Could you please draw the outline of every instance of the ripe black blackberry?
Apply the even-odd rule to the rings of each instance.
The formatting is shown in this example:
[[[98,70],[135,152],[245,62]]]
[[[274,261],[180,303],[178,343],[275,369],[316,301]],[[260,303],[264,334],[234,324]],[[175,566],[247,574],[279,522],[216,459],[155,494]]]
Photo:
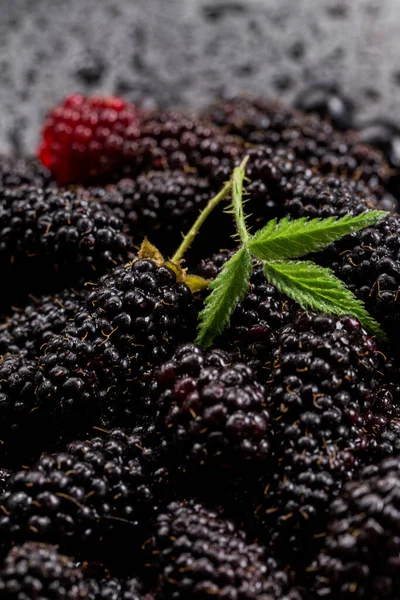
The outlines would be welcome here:
[[[224,128],[228,133],[241,137],[249,143],[269,145],[278,148],[286,148],[292,151],[298,159],[305,161],[308,166],[315,167],[322,173],[342,174],[366,181],[373,188],[378,184],[386,182],[389,175],[389,169],[382,153],[375,149],[362,143],[358,134],[353,131],[337,132],[330,123],[322,119],[316,114],[307,114],[285,106],[255,98],[242,96],[227,102],[221,102],[211,107],[208,116],[218,125]]]
[[[76,568],[72,560],[58,552],[57,547],[33,542],[26,542],[22,545],[13,547],[7,556],[4,564],[0,571],[0,594],[2,599],[7,600],[83,600],[87,598],[88,589],[80,569]]]
[[[217,479],[235,479],[245,474],[253,476],[264,469],[269,456],[268,428],[269,424],[269,415],[265,405],[263,386],[257,383],[250,367],[240,363],[233,363],[230,355],[220,350],[203,351],[194,344],[187,344],[180,347],[171,359],[155,370],[153,389],[158,429],[172,444],[171,459],[175,456],[193,478],[197,479],[201,473],[207,480],[214,474]]]
[[[201,175],[211,174],[216,167],[226,165],[231,167],[235,158],[242,155],[245,149],[245,145],[242,140],[237,137],[227,134],[225,130],[219,127],[210,120],[190,111],[185,112],[171,111],[152,111],[143,115],[138,138],[130,143],[128,150],[135,159],[135,170],[153,169],[186,169],[190,167],[196,167]]]
[[[81,309],[87,294],[85,289],[81,290],[67,289],[53,296],[32,297],[29,303],[20,309],[16,308],[0,325],[0,355],[8,353],[22,353],[29,358],[34,359],[40,355],[42,347],[55,335],[61,333],[66,325]]]
[[[272,351],[277,345],[277,332],[285,325],[291,323],[294,307],[294,302],[278,292],[276,288],[268,283],[265,277],[262,265],[254,262],[250,283],[249,291],[244,300],[234,309],[229,326],[215,342],[216,345],[230,352],[235,359],[247,363],[255,372],[259,380],[263,382],[268,381],[272,365]],[[214,279],[232,254],[228,252],[220,252],[202,262],[198,269],[200,275],[207,279]]]
[[[367,309],[376,320],[382,324],[390,338],[395,340],[400,326],[400,216],[395,215],[387,217],[375,226],[363,230],[346,237],[330,246],[316,258],[324,266],[332,268],[337,276],[344,281],[351,291],[366,304]]]
[[[362,414],[371,407],[378,384],[376,346],[355,318],[334,318],[301,312],[288,327],[281,331],[267,398],[271,419],[270,441],[274,462],[270,471],[260,481],[260,494],[255,500],[255,516],[264,529],[264,537],[283,559],[292,561],[295,569],[312,555],[320,539],[313,537],[325,531],[325,521],[330,502],[338,495],[343,484],[350,479],[358,464],[358,452],[364,436]]]
[[[116,265],[127,261],[130,254],[131,242],[123,231],[123,223],[104,207],[88,202],[78,191],[62,192],[25,186],[0,192],[0,264],[3,277],[10,277],[14,285],[2,296],[10,299],[43,289],[53,291],[57,285],[65,287],[71,283],[90,280],[108,271]]]
[[[0,192],[6,188],[17,187],[24,185],[36,186],[42,188],[46,187],[51,184],[51,174],[41,163],[37,158],[33,157],[22,158],[0,155]]]
[[[154,533],[149,543],[150,564],[159,571],[159,593],[164,597],[185,600],[214,596],[247,600],[259,598],[295,600],[300,598],[297,592],[291,588],[288,575],[282,570],[274,559],[265,557],[263,548],[256,544],[248,543],[244,532],[236,528],[233,522],[224,519],[218,511],[210,510],[200,504],[190,501],[181,503],[172,503],[158,516]]]
[[[316,598],[337,599],[335,598],[373,600],[379,598],[398,600],[400,596],[400,577],[398,568],[400,548],[398,529],[398,517],[400,490],[400,459],[396,456],[385,460],[379,464],[365,468],[358,480],[347,484],[341,497],[335,500],[330,508],[328,530],[324,548],[312,568],[312,572],[316,571],[316,583],[314,593]]]
[[[80,557],[106,560],[107,565],[115,564],[121,570],[121,563],[135,565],[136,554],[148,533],[149,523],[156,513],[161,502],[168,500],[170,491],[168,475],[165,468],[161,466],[156,444],[147,446],[141,436],[115,428],[101,437],[71,443],[64,452],[43,455],[32,468],[14,473],[9,481],[6,492],[1,499],[2,513],[0,520],[1,539],[7,544],[29,539],[58,544],[62,550]],[[126,557],[126,550],[125,541],[130,549]]]
[[[169,358],[177,346],[193,338],[196,325],[196,315],[192,293],[185,284],[177,282],[175,273],[166,267],[156,265],[152,260],[138,260],[123,267],[116,268],[110,275],[104,276],[88,296],[85,309],[76,315],[60,334],[50,340],[39,362],[39,369],[36,377],[38,412],[44,421],[52,420],[54,432],[64,432],[67,436],[87,431],[87,427],[95,425],[108,428],[114,424],[134,424],[137,414],[143,409],[141,392],[137,388],[145,383],[153,367]]]
[[[87,193],[98,201],[112,210],[113,214],[124,223],[125,230],[134,237],[136,241],[147,237],[168,255],[174,250],[174,246],[182,233],[186,232],[213,195],[213,191],[207,178],[201,177],[195,172],[173,171],[153,171],[140,175],[135,179],[124,178],[115,185],[104,188],[91,188]],[[230,226],[232,219],[220,211],[216,211],[207,223],[206,227],[209,234],[219,232],[223,226]],[[209,236],[206,241],[210,243]]]
[[[35,376],[37,372],[37,362],[21,354],[6,354],[0,358],[0,455],[7,466],[11,465],[20,466],[25,458],[33,457],[38,445],[41,434],[35,409],[36,405],[34,396],[35,386]]]
[[[11,472],[10,470],[4,468],[0,468],[0,494],[1,496],[4,492],[6,488]]]

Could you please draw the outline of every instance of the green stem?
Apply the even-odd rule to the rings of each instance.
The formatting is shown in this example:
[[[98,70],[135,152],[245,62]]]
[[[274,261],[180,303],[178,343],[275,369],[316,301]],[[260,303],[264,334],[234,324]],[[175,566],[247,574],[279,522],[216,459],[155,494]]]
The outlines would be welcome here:
[[[213,210],[229,193],[232,187],[232,179],[230,179],[218,194],[211,198],[208,203],[183,239],[182,242],[171,259],[172,262],[179,262],[183,257],[185,253],[191,245],[195,237],[203,224],[209,215]]]
[[[234,169],[232,177],[232,202],[233,212],[236,224],[237,231],[241,242],[243,246],[248,246],[249,238],[249,234],[246,227],[244,211],[243,210],[243,184],[245,176],[245,169],[249,156],[246,156],[238,167]]]

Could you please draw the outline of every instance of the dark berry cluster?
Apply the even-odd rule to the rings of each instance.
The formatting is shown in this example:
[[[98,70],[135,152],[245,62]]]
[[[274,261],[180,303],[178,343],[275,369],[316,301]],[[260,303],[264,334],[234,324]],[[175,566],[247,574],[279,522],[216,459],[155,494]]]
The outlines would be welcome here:
[[[293,551],[300,563],[313,548],[314,536],[324,532],[326,515],[331,499],[339,493],[344,482],[350,478],[357,467],[359,448],[363,438],[362,415],[373,402],[378,384],[376,349],[373,341],[364,331],[357,320],[347,317],[338,319],[310,314],[299,314],[292,325],[283,328],[279,338],[279,348],[276,352],[271,382],[267,390],[267,403],[271,418],[270,444],[274,460],[272,471],[261,479],[262,497],[255,500],[255,514],[265,529],[265,538],[287,557]]]
[[[111,209],[113,213],[122,221],[127,232],[131,234],[135,240],[141,240],[146,236],[166,254],[173,252],[182,233],[186,233],[213,194],[207,179],[191,171],[174,171],[153,171],[140,175],[135,179],[124,178],[115,185],[110,185],[105,188],[93,188],[87,191],[90,197]],[[212,230],[216,234],[220,226],[232,222],[227,216],[216,212],[213,216]]]
[[[146,447],[141,437],[132,432],[115,429],[100,437],[94,437],[86,441],[76,441],[70,444],[64,452],[43,455],[36,464],[29,469],[13,473],[1,502],[0,528],[2,541],[13,542],[30,539],[58,544],[75,555],[109,557],[117,562],[124,557],[124,540],[129,542],[130,554],[126,560],[134,565],[135,554],[146,535],[151,519],[161,502],[168,499],[168,478],[166,469],[160,466],[155,445]]]
[[[344,238],[331,246],[317,258],[321,263],[333,269],[336,275],[343,280],[351,291],[364,302],[371,315],[385,327],[389,336],[394,340],[399,332],[400,312],[400,223],[398,214],[385,218],[374,227],[368,228]]]
[[[14,189],[9,188],[0,192],[0,264],[2,271],[2,276],[12,278],[13,284],[2,296],[3,304],[8,294],[11,299],[43,289],[55,289],[58,280],[60,286],[83,281],[92,280],[118,264],[128,261],[132,244],[123,231],[123,223],[109,211],[95,203],[88,202],[81,194],[73,191],[63,192],[51,189],[45,190],[35,187],[24,186]]]
[[[51,176],[49,171],[36,157],[16,158],[4,155],[0,155],[0,191],[3,191],[7,188],[12,188],[26,185],[44,188],[51,184]]]
[[[21,308],[15,308],[13,313],[9,314],[0,326],[0,354],[12,353],[17,354],[22,352],[29,358],[35,358],[39,356],[45,344],[49,342],[52,337],[62,332],[69,320],[73,319],[83,306],[87,294],[85,290],[67,289],[53,296],[32,297],[30,302]]]
[[[372,188],[378,184],[387,180],[389,173],[386,161],[380,151],[362,143],[360,136],[355,131],[337,132],[329,121],[323,119],[316,113],[308,114],[286,107],[281,104],[266,101],[252,97],[240,96],[230,101],[217,104],[210,109],[209,116],[219,125],[227,129],[229,133],[242,137],[253,146],[260,144],[289,149],[301,160],[312,168],[317,168],[320,172],[340,174],[368,182]]]
[[[333,599],[338,598],[372,600],[379,598],[394,600],[400,599],[400,578],[398,566],[400,551],[400,542],[398,532],[398,521],[400,490],[400,458],[396,456],[365,469],[358,480],[347,484],[341,497],[332,503],[329,514],[328,531],[323,549],[312,568],[316,570],[317,580],[314,592],[316,598]]]
[[[262,386],[256,382],[251,368],[244,364],[232,362],[232,357],[224,351],[212,350],[207,353],[194,344],[187,344],[178,349],[174,356],[155,371],[155,382],[152,390],[155,396],[156,418],[159,426],[164,435],[170,437],[173,445],[173,453],[185,464],[187,469],[206,469],[208,477],[215,471],[216,476],[223,477],[226,472],[232,477],[237,477],[241,472],[258,471],[265,463],[269,454],[269,444],[267,432],[269,423],[269,416],[265,402],[265,392]]]
[[[159,587],[162,597],[173,598],[177,600],[202,599],[210,596],[248,600],[262,598],[274,600],[299,600],[300,596],[290,588],[289,578],[274,560],[265,558],[262,547],[247,542],[244,532],[236,528],[233,522],[223,519],[217,511],[208,509],[202,505],[194,502],[171,503],[157,518],[154,534],[149,542],[150,561],[158,565],[160,577]]]
[[[84,579],[83,574],[70,558],[58,553],[57,548],[54,546],[32,542],[25,542],[24,544],[15,546],[10,550],[0,571],[0,595],[3,600],[83,600],[87,598],[88,589]]]

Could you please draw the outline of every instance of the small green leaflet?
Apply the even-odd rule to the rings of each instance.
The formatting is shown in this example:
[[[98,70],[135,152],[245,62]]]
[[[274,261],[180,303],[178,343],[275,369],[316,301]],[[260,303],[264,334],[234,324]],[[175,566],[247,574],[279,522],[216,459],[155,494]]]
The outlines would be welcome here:
[[[217,335],[219,335],[230,322],[230,317],[237,304],[242,301],[248,291],[250,278],[252,271],[252,259],[250,253],[246,247],[243,247],[230,258],[214,281],[212,281],[209,287],[211,292],[207,297],[205,301],[205,308],[201,311],[197,337],[196,342],[206,348],[210,346]]]
[[[379,325],[368,313],[364,306],[345,285],[342,281],[336,278],[330,269],[323,268],[310,261],[264,261],[264,271],[268,281],[280,291],[294,300],[304,309],[310,308],[318,312],[337,315],[351,315],[359,319],[362,325],[373,334],[382,339],[386,337]]]
[[[389,213],[383,211],[369,211],[356,216],[349,214],[339,218],[334,217],[309,219],[305,218],[294,220],[284,218],[278,222],[274,219],[268,222],[266,226],[251,237],[248,243],[251,253],[260,260],[278,260],[292,258],[297,258],[318,250],[332,242],[339,239],[348,234],[374,225]]]

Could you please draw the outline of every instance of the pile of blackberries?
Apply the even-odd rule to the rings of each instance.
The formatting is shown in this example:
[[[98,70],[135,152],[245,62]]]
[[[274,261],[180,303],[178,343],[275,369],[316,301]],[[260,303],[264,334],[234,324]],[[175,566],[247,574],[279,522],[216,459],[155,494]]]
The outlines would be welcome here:
[[[396,211],[392,167],[380,149],[367,145],[356,131],[336,129],[323,110],[307,113],[247,97],[213,105],[202,114],[141,109],[118,98],[85,98],[76,94],[48,113],[37,158],[0,157],[0,270],[3,282],[0,304],[0,597],[5,600],[212,600],[316,600],[365,599],[400,600],[400,367],[397,344],[400,327],[400,218]],[[326,217],[360,213],[378,207],[390,211],[378,225],[350,235],[312,257],[317,263],[331,268],[365,304],[387,333],[387,342],[377,342],[352,316],[335,317],[304,311],[267,281],[261,265],[255,262],[247,294],[233,312],[229,325],[206,351],[195,343],[197,323],[207,290],[193,291],[185,272],[167,261],[187,230],[245,155],[249,156],[246,173],[248,224],[253,232],[272,218]],[[188,272],[214,280],[236,247],[231,216],[217,210],[204,225],[182,264]],[[146,236],[161,252],[145,253],[138,249]]]

